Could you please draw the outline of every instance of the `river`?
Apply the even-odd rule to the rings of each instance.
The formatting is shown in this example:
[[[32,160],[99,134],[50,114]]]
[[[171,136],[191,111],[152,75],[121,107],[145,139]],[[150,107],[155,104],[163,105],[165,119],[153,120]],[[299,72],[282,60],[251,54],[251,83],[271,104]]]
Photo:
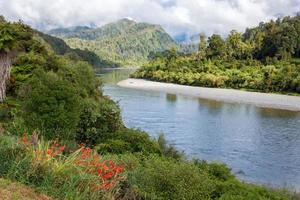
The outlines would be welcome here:
[[[184,151],[189,158],[198,158],[210,161],[225,162],[239,178],[248,182],[257,183],[278,187],[287,187],[290,189],[295,189],[299,191],[300,187],[300,112],[285,111],[273,109],[259,108],[252,105],[234,104],[220,102],[178,95],[122,88],[116,85],[117,82],[128,77],[132,70],[110,70],[105,72],[102,76],[104,83],[104,93],[109,96],[120,105],[124,122],[127,127],[138,128],[148,132],[153,137],[157,137],[160,133],[164,133],[167,141],[178,149]]]

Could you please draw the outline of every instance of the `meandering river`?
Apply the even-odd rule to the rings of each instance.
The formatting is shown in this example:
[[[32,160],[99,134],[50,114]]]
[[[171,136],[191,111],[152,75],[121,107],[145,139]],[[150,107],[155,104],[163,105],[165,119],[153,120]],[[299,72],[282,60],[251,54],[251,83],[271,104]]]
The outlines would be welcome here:
[[[294,112],[271,109],[260,108],[250,105],[224,103],[220,102],[157,92],[153,92],[122,88],[117,86],[116,83],[121,80],[126,79],[132,70],[111,70],[106,72],[102,75],[104,82],[104,93],[120,104],[122,111],[122,117],[127,127],[138,128],[147,131],[151,136],[156,137],[161,133],[165,134],[167,141],[186,153],[191,158],[198,158],[210,161],[217,161],[226,163],[239,178],[248,182],[259,183],[274,186],[287,187],[291,189],[300,189],[300,112]]]

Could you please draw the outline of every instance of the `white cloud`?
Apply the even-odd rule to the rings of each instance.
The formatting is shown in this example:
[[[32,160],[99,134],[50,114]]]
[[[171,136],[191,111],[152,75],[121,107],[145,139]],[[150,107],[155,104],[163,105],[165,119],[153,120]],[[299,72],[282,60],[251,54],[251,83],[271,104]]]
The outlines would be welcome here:
[[[281,15],[293,15],[300,10],[300,0],[0,0],[0,13],[11,20],[16,20],[21,19],[34,27],[42,29],[47,28],[95,24],[98,26],[126,17],[132,18],[138,21],[143,21],[151,23],[160,24],[170,33],[174,36],[180,34],[185,34],[192,35],[200,32],[204,32],[208,35],[216,32],[224,35],[233,29],[243,31],[246,27],[256,25],[261,21],[266,21]]]

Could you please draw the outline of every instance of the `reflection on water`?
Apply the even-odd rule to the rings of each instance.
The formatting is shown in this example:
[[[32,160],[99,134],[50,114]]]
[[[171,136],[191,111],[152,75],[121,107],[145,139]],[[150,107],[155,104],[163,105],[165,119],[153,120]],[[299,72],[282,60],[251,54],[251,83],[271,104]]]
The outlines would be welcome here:
[[[280,118],[289,118],[298,117],[300,116],[300,112],[287,111],[277,110],[279,109],[262,108],[258,108],[257,109],[256,108],[257,114],[261,115],[263,117],[268,117],[275,118],[273,117]]]
[[[119,69],[115,70],[109,69],[98,69],[97,71],[96,69],[96,74],[101,75],[105,74],[105,76],[102,76],[102,80],[104,83],[108,83],[113,85],[117,84],[120,80],[123,80],[129,77],[130,74],[134,72],[135,69]],[[121,72],[123,73],[120,73]]]
[[[184,150],[189,157],[195,157],[212,161],[222,161],[229,165],[236,174],[242,179],[252,182],[300,188],[300,113],[272,109],[258,108],[252,105],[234,104],[220,102],[164,93],[144,91],[117,87],[115,84],[120,80],[127,78],[130,71],[125,70],[109,72],[102,77],[106,83],[104,88],[104,92],[120,104],[124,121],[128,127],[140,128],[148,132],[155,138],[160,132],[164,133],[169,143],[174,144],[179,150]]]
[[[169,102],[176,102],[177,100],[177,95],[175,94],[168,94],[167,92],[166,96],[166,100]]]
[[[198,99],[199,107],[200,108],[206,108],[212,111],[216,111],[217,112],[221,110],[224,104],[222,102],[218,101],[209,100],[205,99]]]

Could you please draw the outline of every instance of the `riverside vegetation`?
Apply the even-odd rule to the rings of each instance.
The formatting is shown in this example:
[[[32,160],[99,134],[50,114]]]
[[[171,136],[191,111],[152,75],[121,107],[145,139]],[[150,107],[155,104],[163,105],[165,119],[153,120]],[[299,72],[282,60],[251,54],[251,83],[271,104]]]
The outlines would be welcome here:
[[[6,92],[7,97],[0,105],[0,177],[8,180],[3,182],[9,183],[13,181],[31,187],[37,192],[42,193],[54,199],[192,199],[220,199],[224,200],[235,199],[297,199],[296,195],[284,190],[277,190],[242,182],[233,176],[228,167],[223,164],[209,163],[199,160],[187,160],[182,153],[166,143],[164,137],[160,136],[157,140],[150,138],[148,134],[139,130],[126,128],[123,124],[118,105],[101,93],[101,81],[96,76],[90,65],[77,55],[75,60],[68,54],[57,54],[57,49],[55,50],[41,34],[22,23],[9,23],[2,17],[0,21],[0,54],[15,52]],[[7,186],[0,184],[0,192],[4,190]]]
[[[131,77],[148,79],[156,81],[175,83],[186,85],[210,87],[244,89],[254,91],[282,93],[289,93],[299,95],[300,91],[300,15],[293,17],[286,17],[265,23],[261,23],[256,27],[247,29],[243,34],[232,30],[225,40],[219,34],[214,34],[207,38],[201,33],[198,53],[186,55],[178,53],[175,49],[158,53],[152,57],[152,60],[134,73]]]

